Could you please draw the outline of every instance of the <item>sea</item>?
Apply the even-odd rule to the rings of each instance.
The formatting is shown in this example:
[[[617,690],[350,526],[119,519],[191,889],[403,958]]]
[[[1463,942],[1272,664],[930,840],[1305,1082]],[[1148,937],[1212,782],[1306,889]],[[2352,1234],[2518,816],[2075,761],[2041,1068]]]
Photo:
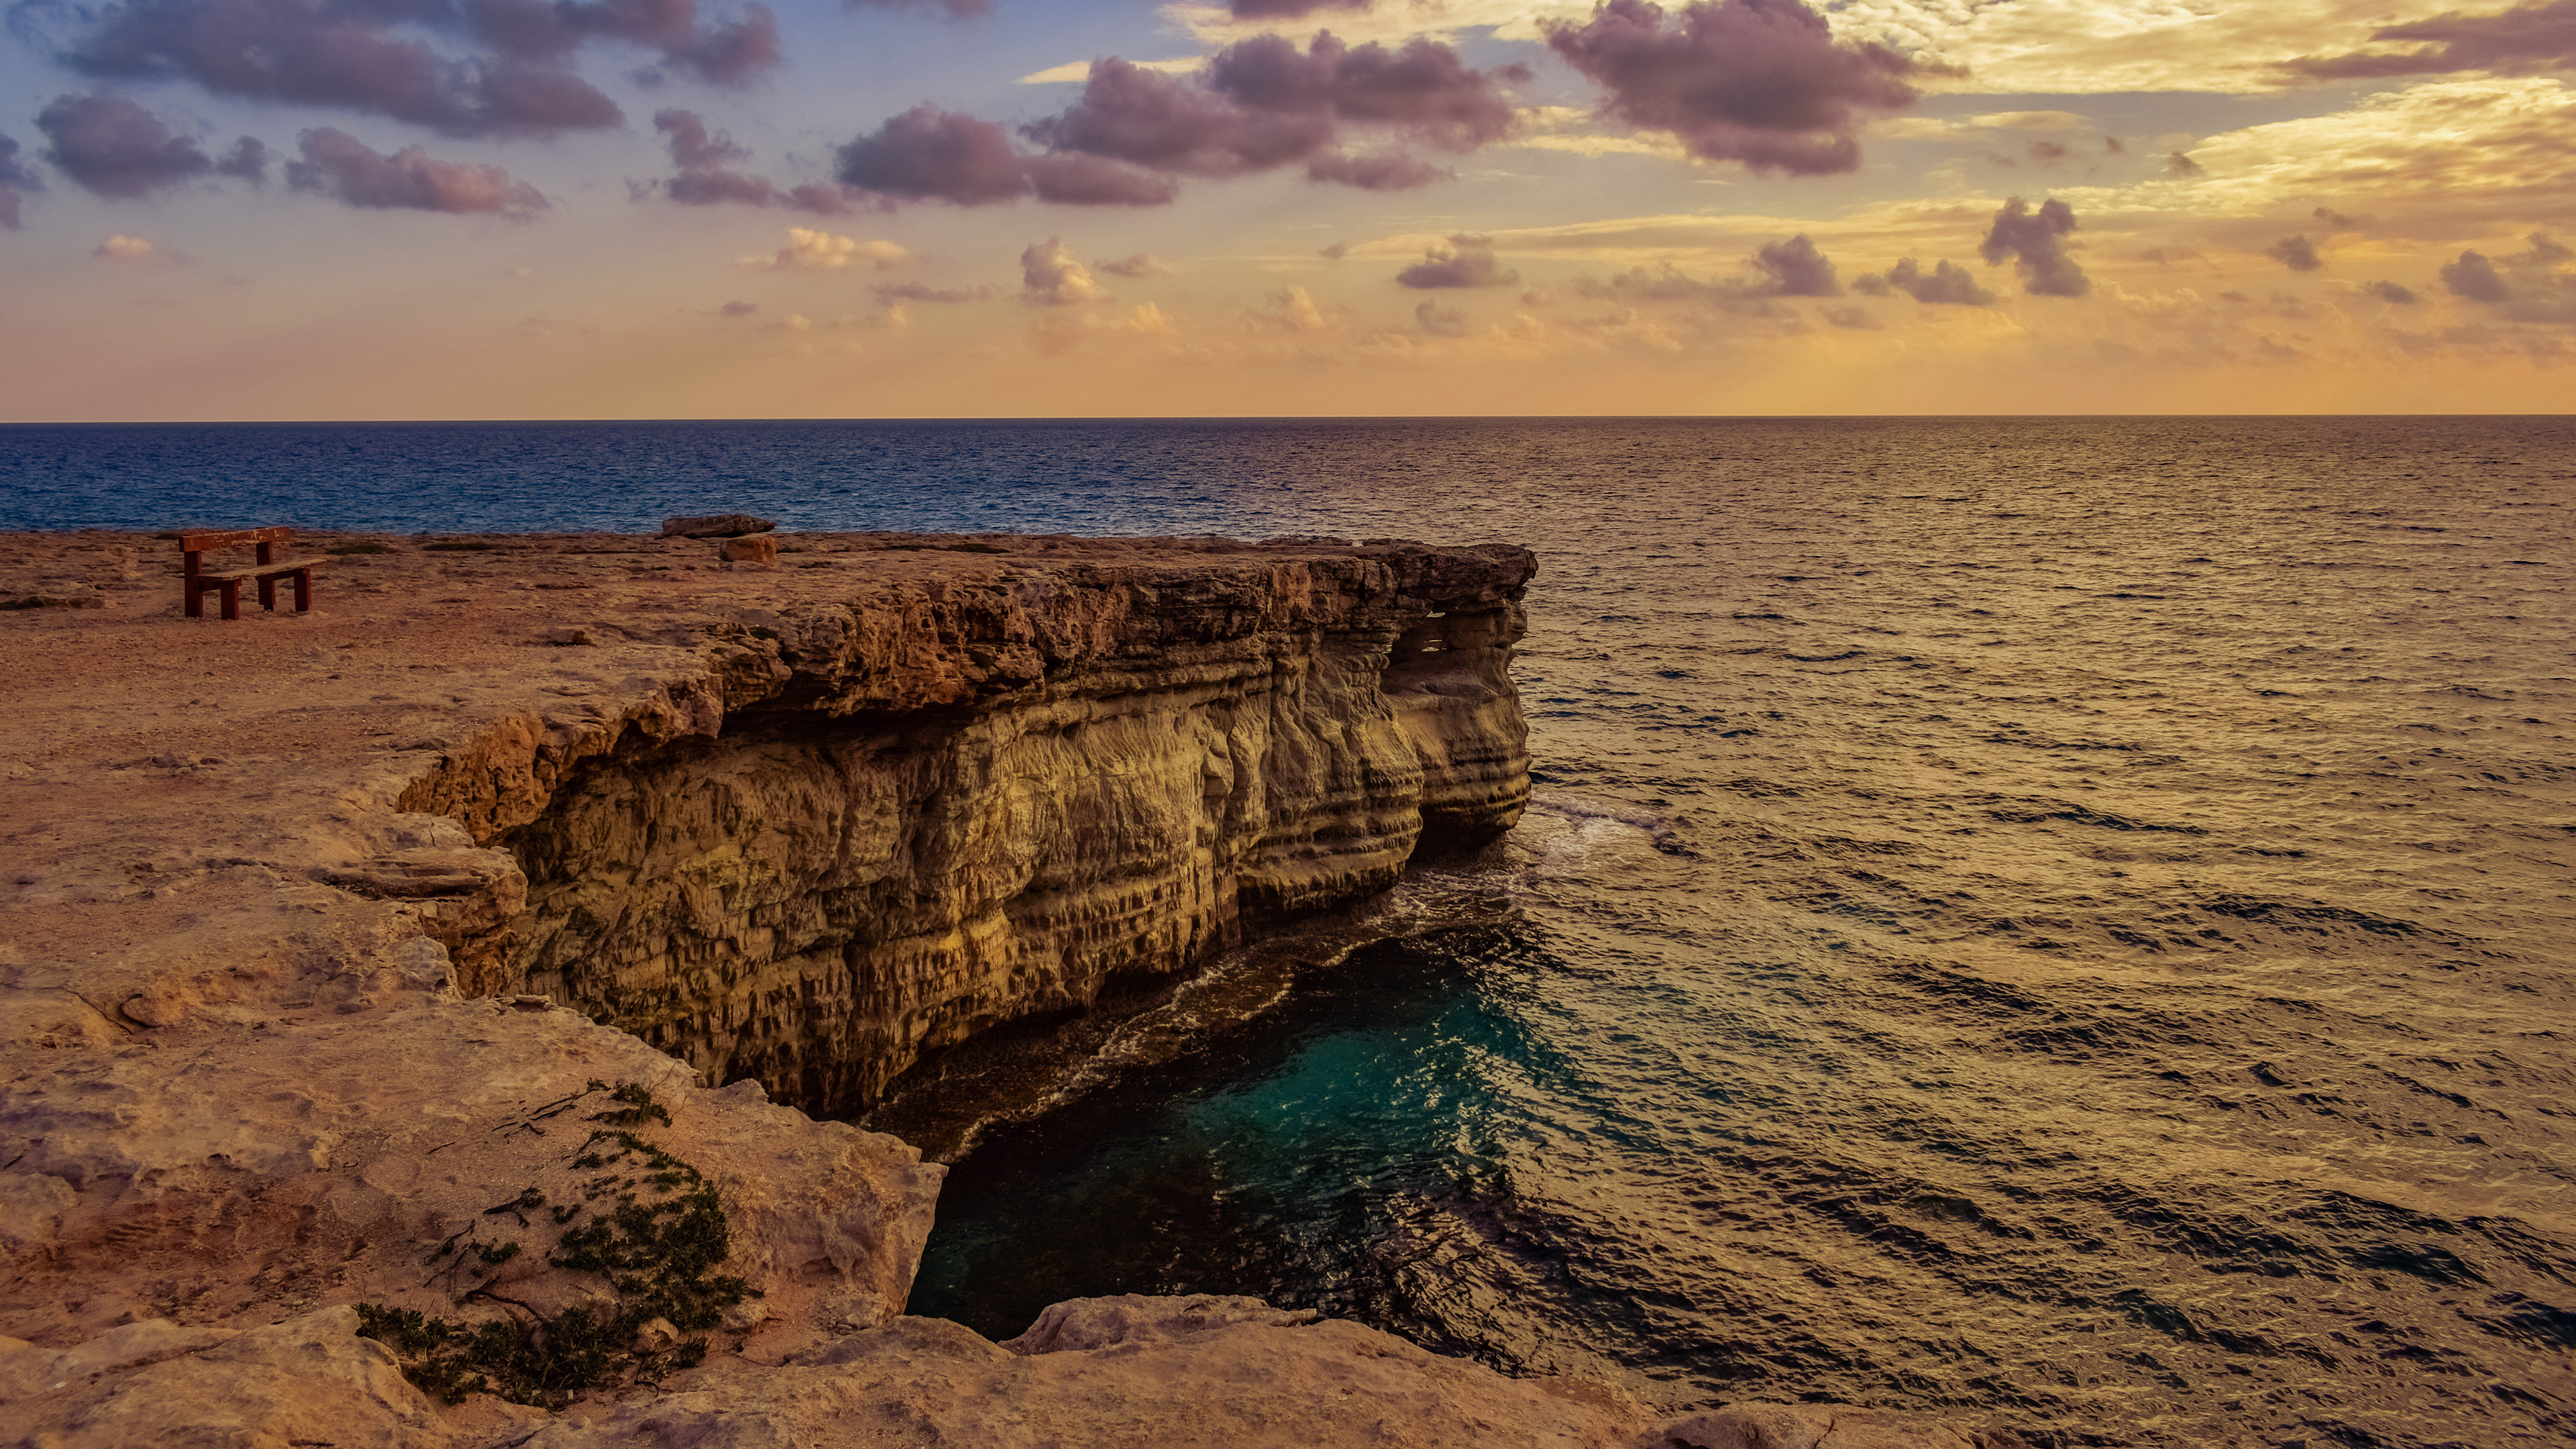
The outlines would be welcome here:
[[[1535,801],[1515,832],[1476,855],[1424,862],[1390,895],[1212,961],[1204,977],[920,1071],[877,1116],[954,1163],[912,1308],[1007,1338],[1054,1300],[1111,1293],[1240,1293],[1372,1324],[1515,1373],[1582,1373],[1664,1408],[1749,1399],[1866,1403],[2015,1428],[2034,1446],[2495,1446],[2576,1444],[2576,421],[2557,418],[2065,418],[913,423],[847,422],[9,427],[0,430],[0,529],[287,524],[401,531],[650,529],[664,514],[748,510],[795,529],[1381,537],[1526,544],[1540,557],[1516,674],[1531,726]]]

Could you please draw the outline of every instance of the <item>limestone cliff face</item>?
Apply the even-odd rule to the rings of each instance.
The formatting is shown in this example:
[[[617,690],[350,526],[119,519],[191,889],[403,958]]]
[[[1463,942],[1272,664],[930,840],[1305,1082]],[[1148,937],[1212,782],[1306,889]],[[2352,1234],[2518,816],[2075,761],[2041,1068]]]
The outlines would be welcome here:
[[[400,808],[454,818],[525,872],[524,910],[513,879],[460,890],[441,930],[475,994],[541,993],[643,1037],[720,1081],[747,1077],[817,1113],[860,1109],[921,1054],[1012,1018],[1087,1006],[1113,976],[1182,971],[1261,921],[1313,911],[1387,888],[1422,844],[1472,843],[1511,826],[1529,791],[1524,730],[1507,666],[1523,627],[1518,595],[1534,564],[1523,549],[1383,546],[1283,550],[1215,547],[1184,565],[1016,561],[976,577],[874,583],[843,596],[796,601],[744,630],[709,673],[607,711],[505,722],[414,781]],[[489,849],[448,869],[512,874]]]

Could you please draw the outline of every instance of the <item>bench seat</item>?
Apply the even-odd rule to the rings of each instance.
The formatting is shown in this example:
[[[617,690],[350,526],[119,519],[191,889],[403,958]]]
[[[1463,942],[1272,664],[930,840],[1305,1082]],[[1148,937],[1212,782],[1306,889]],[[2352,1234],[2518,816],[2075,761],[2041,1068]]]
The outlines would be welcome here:
[[[324,557],[314,557],[226,570],[203,570],[196,576],[204,582],[243,581],[284,577],[305,569],[323,566],[331,560]]]

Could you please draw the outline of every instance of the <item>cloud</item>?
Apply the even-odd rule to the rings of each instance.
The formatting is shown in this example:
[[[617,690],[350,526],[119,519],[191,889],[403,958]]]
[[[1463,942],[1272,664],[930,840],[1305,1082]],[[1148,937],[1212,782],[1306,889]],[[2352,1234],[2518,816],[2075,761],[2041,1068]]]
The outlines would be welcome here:
[[[2339,232],[2356,230],[2367,224],[2370,218],[2349,216],[2328,206],[2320,205],[2311,213],[2314,218],[2325,223],[2330,231]]]
[[[304,131],[299,138],[301,159],[287,163],[286,176],[293,189],[325,195],[349,207],[415,209],[456,214],[495,214],[522,220],[549,206],[548,199],[498,166],[435,161],[419,146],[407,147],[391,155],[379,154],[337,128],[324,127]]]
[[[1178,275],[1180,268],[1151,253],[1138,253],[1123,259],[1095,262],[1096,270],[1119,276],[1138,279]]]
[[[783,190],[765,177],[734,171],[729,163],[748,159],[749,153],[722,133],[710,133],[699,114],[679,107],[657,111],[653,118],[656,130],[668,137],[668,149],[678,174],[660,181],[633,186],[637,199],[657,191],[681,205],[741,204],[806,211],[821,215],[843,215],[852,209],[839,188],[809,184]]]
[[[2548,0],[2489,15],[2471,16],[2456,13],[2374,29],[2369,39],[2380,44],[2417,43],[2410,50],[2354,52],[2332,57],[2302,57],[2282,63],[2284,69],[2302,78],[2324,80],[2370,79],[2470,71],[2516,74],[2576,66],[2576,0]]]
[[[758,304],[745,300],[734,300],[723,304],[718,310],[720,315],[737,318],[755,315],[759,309]]]
[[[1319,249],[1317,255],[1331,261],[1342,261],[1349,253],[1349,244],[1344,241],[1337,241]]]
[[[2307,236],[2301,234],[2281,239],[2265,249],[2265,255],[2281,263],[2292,271],[2309,272],[2321,270],[2325,263]]]
[[[1427,335],[1446,337],[1464,337],[1470,335],[1472,328],[1471,318],[1461,309],[1446,307],[1434,300],[1426,300],[1416,307],[1415,315],[1418,327]]]
[[[2455,262],[2447,263],[2440,268],[2439,276],[2446,289],[2456,296],[2480,302],[2499,303],[2508,300],[2512,294],[2503,277],[2489,258],[2474,250],[2464,250]]]
[[[1855,290],[1881,296],[1900,291],[1927,305],[1991,306],[1999,299],[1981,286],[1973,273],[1943,258],[1930,273],[1922,270],[1914,257],[1902,259],[1885,274],[1864,275],[1854,281]]]
[[[1758,249],[1751,260],[1755,268],[1770,280],[1770,295],[1823,297],[1841,294],[1834,265],[1825,257],[1808,235],[1801,234],[1785,242],[1765,244]]]
[[[1740,162],[1756,171],[1818,176],[1853,171],[1861,160],[1856,132],[1868,113],[1904,110],[1920,99],[1911,79],[1947,72],[1879,44],[1836,41],[1826,19],[1800,0],[1699,0],[1681,7],[1670,30],[1665,9],[1646,0],[1604,0],[1586,22],[1542,21],[1546,43],[1565,61],[1606,90],[1602,111],[1640,129],[1669,133],[1701,160]]]
[[[2202,175],[2205,167],[2181,150],[2175,150],[2168,154],[2164,162],[2165,173],[2170,177],[2185,178]]]
[[[1292,286],[1280,292],[1269,294],[1263,308],[1248,310],[1243,314],[1245,323],[1255,329],[1299,333],[1322,333],[1332,326],[1305,287]]]
[[[624,119],[615,103],[571,68],[579,48],[594,40],[616,41],[659,52],[659,67],[644,79],[674,72],[721,85],[744,85],[775,67],[780,58],[776,20],[765,4],[749,4],[735,19],[702,24],[694,0],[480,0],[454,4],[374,0],[133,0],[94,9],[41,0],[18,8],[28,27],[52,20],[80,31],[59,46],[59,59],[85,74],[117,79],[186,79],[217,95],[374,113],[451,134],[547,133],[617,127]]]
[[[892,308],[904,303],[959,304],[991,299],[1001,294],[1001,289],[990,285],[981,285],[959,288],[938,288],[919,283],[879,284],[873,291],[879,304]]]
[[[1424,261],[1404,268],[1395,279],[1399,285],[1419,289],[1465,288],[1511,285],[1519,282],[1519,272],[1500,268],[1488,237],[1474,234],[1458,234],[1427,249]]]
[[[1363,11],[1369,9],[1374,0],[1228,0],[1227,8],[1234,19],[1245,20],[1301,19],[1323,11]]]
[[[2363,290],[2383,301],[2395,305],[2413,305],[2419,300],[2416,291],[2392,281],[2382,280],[2371,283]]]
[[[2512,226],[2576,224],[2576,189],[2567,185],[2568,138],[2576,133],[2576,90],[2554,79],[2467,79],[2425,82],[2365,98],[2348,110],[2255,126],[2200,141],[2191,151],[2209,170],[2172,198],[2197,214],[2254,217],[2330,195],[2340,211],[2377,211],[2373,234],[2418,237],[2453,244]]]
[[[767,270],[833,271],[838,270],[890,270],[910,263],[914,258],[908,250],[890,241],[860,239],[802,227],[787,228],[789,245],[769,257],[744,257],[740,264]]]
[[[1999,209],[1980,247],[1980,256],[1991,266],[2011,257],[2028,295],[2078,298],[2090,292],[2090,279],[2065,248],[2064,238],[2078,228],[2072,209],[2063,199],[2048,199],[2034,212],[2021,197],[2012,197]]]
[[[1170,178],[1095,156],[1031,156],[1020,152],[1000,125],[926,104],[890,119],[875,133],[855,139],[839,150],[836,173],[842,183],[891,201],[942,201],[967,207],[1013,201],[1032,195],[1048,202],[1083,205],[1161,205],[1177,195],[1177,183]]]
[[[154,243],[145,238],[123,234],[111,234],[93,252],[94,258],[123,261],[148,261],[156,258],[158,251]]]
[[[264,172],[266,148],[246,136],[222,163],[206,154],[193,139],[174,134],[165,123],[126,96],[105,93],[59,96],[39,113],[36,123],[52,142],[44,157],[81,187],[103,196],[131,199],[217,173],[258,179]]]
[[[21,149],[19,143],[5,135],[0,135],[0,228],[15,230],[21,225],[21,204],[24,193],[42,189],[41,177],[17,158]]]
[[[1024,281],[1022,299],[1037,305],[1058,306],[1109,300],[1110,294],[1095,281],[1059,238],[1053,237],[1025,248],[1021,259]]]
[[[1667,261],[1655,268],[1633,267],[1604,279],[1578,278],[1574,288],[1582,296],[1626,302],[1688,302],[1706,304],[1746,303],[1787,296],[1830,297],[1842,294],[1835,267],[1809,236],[1803,233],[1788,240],[1763,243],[1746,259],[1753,275],[1696,280]]]
[[[1161,205],[1174,199],[1182,178],[1228,178],[1303,164],[1310,179],[1374,190],[1403,189],[1446,178],[1450,172],[1407,154],[1405,145],[1459,153],[1499,140],[1512,129],[1516,112],[1503,86],[1528,77],[1524,67],[1473,70],[1449,46],[1419,38],[1399,48],[1349,44],[1320,32],[1302,49],[1280,36],[1257,35],[1212,54],[1202,73],[1182,77],[1113,57],[1092,63],[1081,95],[1069,108],[1018,128],[1031,153],[998,124],[924,104],[840,149],[839,179],[889,200],[981,205],[1028,198],[1067,204]],[[1380,144],[1355,153],[1344,144],[1350,135],[1372,136]]]
[[[1881,325],[1867,309],[1855,304],[1842,307],[1824,309],[1823,314],[1826,320],[1835,327],[1851,330],[1879,330]]]

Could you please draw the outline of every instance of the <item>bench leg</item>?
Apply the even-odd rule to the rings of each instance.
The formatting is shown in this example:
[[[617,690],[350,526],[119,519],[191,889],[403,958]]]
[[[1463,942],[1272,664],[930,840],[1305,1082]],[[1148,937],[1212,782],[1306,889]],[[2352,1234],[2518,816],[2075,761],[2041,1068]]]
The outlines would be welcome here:
[[[310,570],[299,570],[293,575],[295,608],[297,613],[310,612],[312,605],[312,590]]]
[[[186,618],[201,619],[204,612],[202,595],[204,590],[193,578],[183,583],[184,611]]]
[[[273,612],[276,607],[276,580],[271,577],[261,577],[256,581],[259,602],[263,610]]]
[[[240,580],[227,580],[220,585],[222,601],[221,610],[221,617],[226,620],[238,620],[240,616]]]

